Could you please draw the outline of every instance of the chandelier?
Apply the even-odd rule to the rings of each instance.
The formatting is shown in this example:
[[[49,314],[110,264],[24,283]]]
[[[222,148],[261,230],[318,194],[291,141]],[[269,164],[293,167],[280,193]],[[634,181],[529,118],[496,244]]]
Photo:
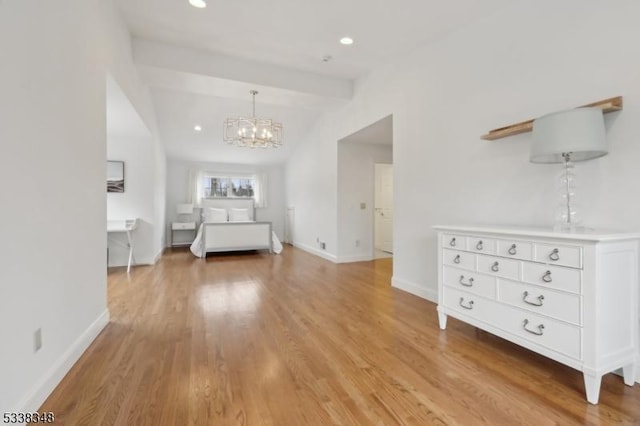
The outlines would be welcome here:
[[[255,90],[251,90],[250,93],[253,97],[253,114],[251,118],[242,117],[232,118],[227,118],[224,123],[224,141],[229,144],[242,147],[259,148],[276,148],[282,145],[282,124],[275,122],[271,119],[257,118],[255,114],[255,95],[259,93]]]

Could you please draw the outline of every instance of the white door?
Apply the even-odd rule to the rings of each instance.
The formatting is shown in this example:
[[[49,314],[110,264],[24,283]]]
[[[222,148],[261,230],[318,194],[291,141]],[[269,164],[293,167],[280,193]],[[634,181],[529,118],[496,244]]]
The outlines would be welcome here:
[[[374,242],[375,248],[389,253],[393,253],[393,168],[392,164],[375,164],[375,174],[374,223],[375,229]]]

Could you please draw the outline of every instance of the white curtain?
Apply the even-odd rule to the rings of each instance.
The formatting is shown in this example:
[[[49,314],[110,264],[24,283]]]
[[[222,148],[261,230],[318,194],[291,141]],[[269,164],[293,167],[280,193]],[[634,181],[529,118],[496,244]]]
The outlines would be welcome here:
[[[191,168],[189,171],[189,202],[193,204],[195,208],[196,207],[201,207],[201,201],[204,196],[204,190],[203,181],[205,174],[203,170],[195,168]]]
[[[267,173],[258,173],[253,176],[256,182],[256,187],[254,191],[255,207],[258,208],[265,208],[268,206],[267,199],[268,177]]]

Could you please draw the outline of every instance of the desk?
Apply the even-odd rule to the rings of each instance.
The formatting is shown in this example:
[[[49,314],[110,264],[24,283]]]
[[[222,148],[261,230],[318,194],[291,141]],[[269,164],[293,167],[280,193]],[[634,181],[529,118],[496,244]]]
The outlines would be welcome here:
[[[138,219],[114,220],[107,220],[107,233],[126,233],[128,242],[127,246],[129,250],[128,264],[127,268],[127,272],[129,274],[133,258],[134,241],[133,236],[133,231],[137,228],[138,224]]]

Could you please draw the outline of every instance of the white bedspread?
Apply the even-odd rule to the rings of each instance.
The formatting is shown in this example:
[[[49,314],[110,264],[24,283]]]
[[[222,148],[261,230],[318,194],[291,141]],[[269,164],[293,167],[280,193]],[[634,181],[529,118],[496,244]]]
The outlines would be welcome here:
[[[190,247],[191,252],[198,257],[202,257],[202,246],[203,242],[202,239],[203,227],[201,223],[196,237],[194,241]],[[272,244],[273,252],[277,254],[281,254],[283,247],[279,239],[276,234],[272,230]]]

